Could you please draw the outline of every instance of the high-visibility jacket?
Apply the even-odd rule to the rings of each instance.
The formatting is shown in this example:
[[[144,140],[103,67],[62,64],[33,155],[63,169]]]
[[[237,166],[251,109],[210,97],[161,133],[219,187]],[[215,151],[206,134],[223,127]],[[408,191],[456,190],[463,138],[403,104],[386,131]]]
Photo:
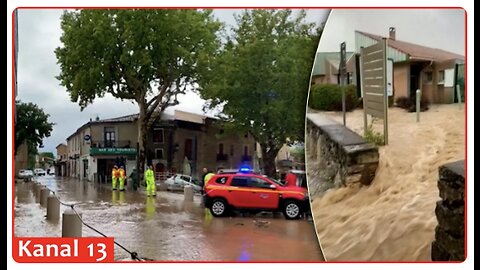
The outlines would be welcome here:
[[[119,177],[121,178],[125,178],[126,174],[125,176],[125,170],[121,168],[118,170]]]
[[[154,183],[154,173],[152,169],[147,169],[145,172],[145,180],[147,183],[151,182],[149,183]]]
[[[204,186],[206,186],[208,182],[214,175],[214,173],[209,173],[205,175],[204,182]]]
[[[119,177],[119,173],[118,169],[114,168],[112,170],[112,178],[118,178]]]

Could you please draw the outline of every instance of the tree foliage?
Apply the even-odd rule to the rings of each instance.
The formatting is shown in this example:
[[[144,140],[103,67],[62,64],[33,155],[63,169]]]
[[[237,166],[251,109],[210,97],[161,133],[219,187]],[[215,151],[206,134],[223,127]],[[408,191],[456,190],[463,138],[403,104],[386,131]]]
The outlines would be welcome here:
[[[237,27],[233,29],[221,53],[216,60],[215,72],[202,89],[201,94],[203,98],[209,100],[208,108],[212,109],[218,106],[224,107],[221,115],[227,122],[227,126],[239,131],[251,133],[256,140],[260,143],[265,172],[270,175],[275,175],[275,157],[282,146],[288,139],[304,141],[304,126],[306,105],[310,76],[316,49],[318,45],[320,31],[315,28],[315,23],[305,23],[306,12],[302,10],[295,17],[291,10],[246,10],[236,17]]]
[[[129,100],[139,105],[139,128],[140,162],[144,161],[144,146],[146,142],[146,135],[150,126],[168,106],[178,105],[177,95],[183,94],[191,87],[197,86],[200,80],[207,78],[202,74],[210,72],[210,58],[216,54],[220,43],[217,33],[223,25],[213,18],[211,10],[179,9],[112,9],[88,10],[66,12],[62,15],[61,26],[63,33],[61,37],[62,46],[55,51],[61,71],[58,78],[70,95],[72,101],[77,102],[82,109],[98,98],[108,93],[117,98]],[[143,163],[141,163],[139,172],[143,172]]]
[[[35,154],[38,147],[43,145],[43,139],[49,137],[53,129],[54,123],[47,121],[50,115],[45,113],[44,111],[35,104],[31,103],[23,103],[18,100],[15,103],[16,107],[15,134],[14,150],[16,155],[19,146],[26,142],[28,148],[28,152]]]

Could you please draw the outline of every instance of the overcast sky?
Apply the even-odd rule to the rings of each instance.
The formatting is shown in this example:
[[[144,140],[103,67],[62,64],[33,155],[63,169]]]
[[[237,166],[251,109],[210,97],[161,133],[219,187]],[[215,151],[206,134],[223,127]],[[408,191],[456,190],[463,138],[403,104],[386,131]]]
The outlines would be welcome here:
[[[321,38],[318,51],[325,52],[334,52],[339,51],[341,41],[346,41],[347,45],[347,50],[355,51],[354,36],[354,31],[357,30],[383,36],[388,36],[389,27],[396,27],[396,39],[417,44],[449,51],[458,54],[465,55],[465,15],[463,9],[334,9],[330,14],[326,23],[324,31]]]
[[[23,102],[34,102],[47,113],[51,115],[49,121],[56,123],[50,137],[44,140],[44,148],[40,151],[56,152],[56,145],[65,142],[67,137],[91,118],[98,116],[102,119],[137,113],[138,109],[137,105],[127,101],[122,102],[108,95],[103,98],[98,98],[82,112],[77,104],[70,101],[68,94],[65,89],[59,85],[59,81],[55,78],[60,72],[54,52],[55,48],[61,45],[59,39],[61,35],[60,20],[62,10],[58,9],[42,10],[37,9],[33,10],[19,10],[18,15],[19,54],[18,63],[18,98]],[[198,113],[202,113],[202,107],[205,102],[195,94],[191,93],[184,96],[179,96],[180,105],[176,106],[176,109]],[[231,26],[235,24],[234,15],[242,10],[224,9],[215,10],[215,16],[220,20]],[[307,21],[319,24],[325,21],[329,11],[324,9],[309,9],[307,15]],[[173,107],[167,110],[172,111]]]

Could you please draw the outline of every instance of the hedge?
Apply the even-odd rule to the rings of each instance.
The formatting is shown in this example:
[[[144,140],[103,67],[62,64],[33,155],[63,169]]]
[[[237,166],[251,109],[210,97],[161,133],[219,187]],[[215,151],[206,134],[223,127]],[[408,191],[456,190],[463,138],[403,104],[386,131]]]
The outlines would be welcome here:
[[[356,85],[348,85],[344,86],[333,84],[318,84],[312,86],[311,89],[309,99],[309,107],[313,109],[327,111],[342,111],[342,87],[345,87],[346,101],[346,110],[350,111],[356,108],[360,104],[360,100],[357,96],[356,91]]]

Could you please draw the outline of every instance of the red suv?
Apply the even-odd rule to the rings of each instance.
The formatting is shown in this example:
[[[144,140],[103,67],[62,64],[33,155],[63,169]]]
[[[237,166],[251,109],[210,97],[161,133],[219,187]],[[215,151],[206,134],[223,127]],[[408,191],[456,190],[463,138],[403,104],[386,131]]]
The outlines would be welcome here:
[[[285,186],[277,180],[264,176],[252,173],[222,173],[214,176],[210,179],[204,188],[205,194],[205,206],[210,209],[212,215],[217,217],[226,215],[232,209],[243,209],[257,211],[281,211],[286,219],[295,219],[300,218],[301,214],[309,210],[309,202],[307,189],[302,187],[290,186]]]

